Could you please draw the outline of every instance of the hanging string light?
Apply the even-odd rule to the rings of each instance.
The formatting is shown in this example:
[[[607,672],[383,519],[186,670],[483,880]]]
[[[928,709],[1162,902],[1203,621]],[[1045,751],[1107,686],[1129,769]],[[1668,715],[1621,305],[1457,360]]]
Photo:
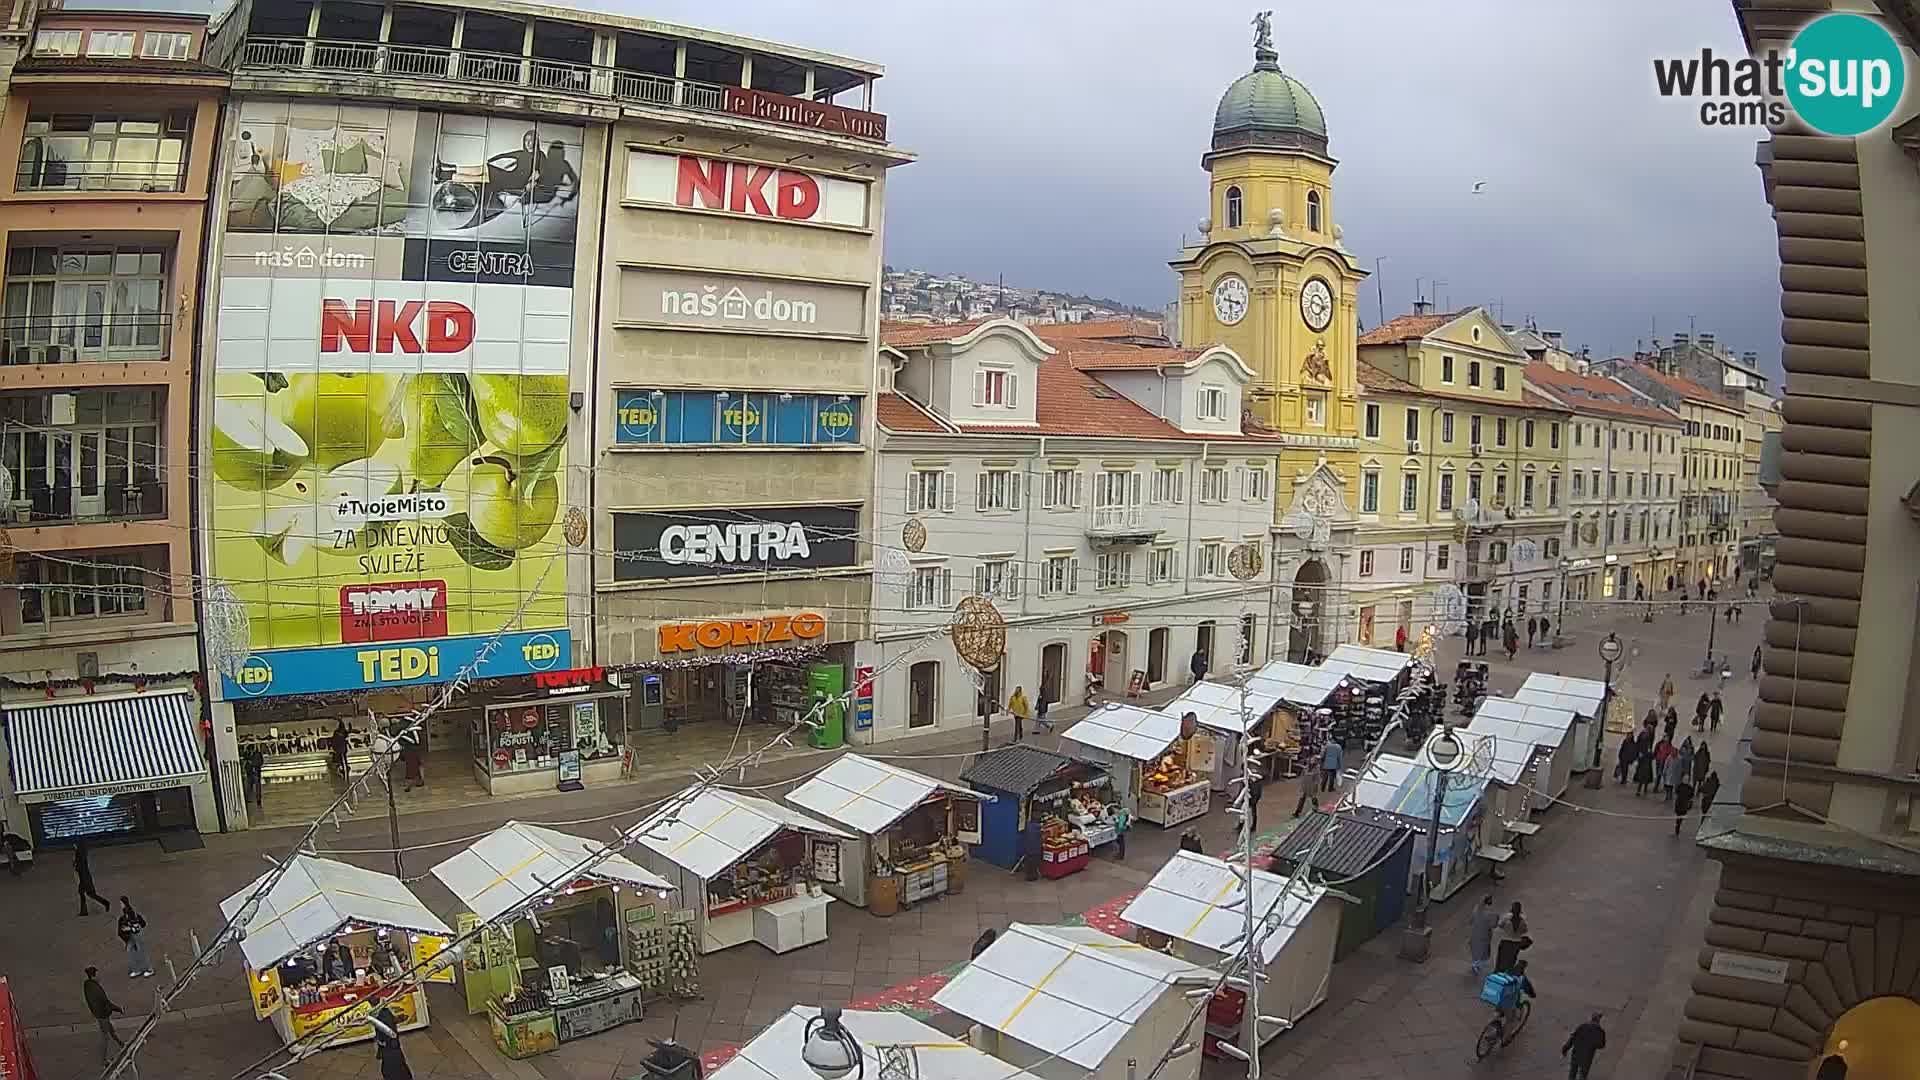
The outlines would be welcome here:
[[[202,632],[212,665],[230,678],[236,678],[251,655],[251,628],[246,606],[240,601],[232,587],[224,581],[215,581],[207,591],[203,599]]]

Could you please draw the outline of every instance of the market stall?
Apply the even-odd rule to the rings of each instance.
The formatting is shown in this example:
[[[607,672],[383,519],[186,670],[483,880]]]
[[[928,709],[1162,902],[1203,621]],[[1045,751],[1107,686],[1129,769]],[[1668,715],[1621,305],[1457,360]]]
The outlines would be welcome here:
[[[462,965],[470,1012],[488,1012],[498,1048],[510,1057],[525,1057],[641,1017],[646,997],[667,995],[671,984],[665,956],[652,956],[648,933],[663,910],[670,910],[672,884],[619,854],[606,855],[589,872],[567,875],[600,849],[600,843],[541,826],[512,821],[431,869],[433,874],[470,910],[476,922],[491,922],[564,882],[557,895],[548,895],[510,925],[505,939],[468,950]]]
[[[1413,830],[1407,823],[1383,812],[1357,807],[1330,813],[1317,809],[1298,822],[1280,841],[1270,856],[1271,870],[1282,875],[1290,873],[1311,853],[1310,870],[1318,880],[1340,882],[1339,888],[1355,902],[1341,906],[1340,934],[1333,959],[1339,961],[1400,920],[1404,910],[1411,863]],[[1337,835],[1321,845],[1319,839],[1328,827],[1337,828]]]
[[[1208,1007],[1203,1051],[1209,1056],[1222,1056],[1217,1047],[1221,1041],[1248,1051],[1273,1039],[1325,1000],[1341,926],[1341,902],[1322,886],[1255,869],[1251,901],[1255,924],[1271,918],[1271,928],[1259,942],[1260,1016],[1282,1019],[1286,1024],[1255,1024],[1247,1016],[1247,994],[1231,985],[1216,992]],[[1217,965],[1246,938],[1247,916],[1238,869],[1217,858],[1179,850],[1122,912],[1122,918],[1140,930],[1140,942],[1202,967]]]
[[[1248,679],[1248,688],[1279,697],[1281,707],[1270,726],[1268,771],[1270,778],[1290,778],[1318,770],[1326,742],[1335,736],[1334,697],[1347,687],[1347,676],[1337,671],[1284,661],[1270,661]]]
[[[1042,850],[1039,872],[1050,877],[1063,877],[1085,867],[1092,849],[1117,837],[1109,809],[1117,804],[1108,769],[1097,763],[1018,743],[976,756],[961,775],[962,782],[994,798],[982,807],[980,842],[974,848],[975,854],[992,864],[1011,869],[1017,866],[1027,852],[1027,833],[1031,824],[1039,830]]]
[[[593,678],[582,683],[535,690],[528,695],[493,700],[472,717],[469,735],[475,781],[493,795],[503,795],[555,789],[568,790],[618,779],[622,773],[626,736],[622,704],[629,691]]]
[[[1191,769],[1190,737],[1197,735],[1210,743],[1206,758],[1212,760],[1213,739],[1194,730],[1187,730],[1178,716],[1130,705],[1109,704],[1077,722],[1062,736],[1076,755],[1108,767],[1120,804],[1139,819],[1168,827],[1205,815],[1210,806],[1209,777]]]
[[[1437,772],[1422,762],[1396,755],[1377,755],[1355,785],[1354,802],[1359,806],[1388,813],[1405,822],[1414,832],[1414,848],[1410,864],[1409,890],[1417,889],[1421,877],[1431,874],[1434,899],[1444,901],[1480,873],[1483,851],[1499,846],[1506,833],[1500,820],[1483,805],[1490,779],[1465,768],[1447,774],[1445,794],[1441,802],[1439,856],[1430,857],[1429,834],[1435,807]]]
[[[1397,691],[1402,679],[1413,665],[1414,659],[1410,654],[1353,644],[1343,644],[1336,647],[1320,666],[1322,669],[1373,684],[1379,687]]]
[[[827,938],[827,906],[832,900],[820,888],[842,882],[841,843],[854,838],[848,832],[766,799],[710,787],[687,800],[684,792],[628,833],[637,840],[637,860],[674,882],[690,913],[700,953],[711,953],[753,940],[779,954]]]
[[[1527,818],[1526,810],[1546,810],[1564,793],[1570,784],[1572,762],[1576,756],[1577,723],[1575,713],[1566,709],[1500,697],[1488,697],[1482,701],[1464,731],[1495,736],[1504,743],[1531,744],[1536,750],[1527,781],[1531,797],[1531,807],[1516,807],[1516,818]],[[1506,756],[1517,757],[1522,752],[1514,748]]]
[[[329,1046],[361,1041],[374,1036],[367,1017],[380,1007],[392,1008],[402,1031],[422,1029],[429,1023],[427,996],[418,977],[404,980],[399,977],[420,961],[446,954],[429,976],[432,981],[453,982],[452,952],[445,949],[451,930],[393,876],[305,854],[296,856],[246,921],[240,947],[249,971],[250,994],[257,1019],[270,1019],[283,1041],[290,1043],[326,1025]],[[219,905],[225,918],[234,919],[245,909],[254,890],[268,875],[263,875]]]
[[[1190,714],[1201,731],[1189,745],[1193,770],[1204,775],[1212,791],[1227,791],[1231,779],[1242,774],[1246,747],[1251,739],[1271,737],[1283,741],[1289,733],[1275,730],[1270,722],[1281,698],[1266,689],[1200,680],[1160,710],[1181,722]],[[1210,748],[1199,745],[1203,740],[1211,743]]]
[[[1606,684],[1600,681],[1533,672],[1512,697],[1516,701],[1568,710],[1577,716],[1572,740],[1572,752],[1568,772],[1581,773],[1595,767],[1607,768],[1605,761],[1595,762],[1593,752],[1594,724],[1603,722],[1601,712],[1607,697]]]
[[[876,915],[893,915],[900,906],[963,888],[968,853],[964,845],[981,840],[981,804],[992,797],[850,752],[786,795],[787,802],[855,834],[841,845],[840,881],[826,886],[828,893],[856,906],[869,907]]]
[[[1199,1040],[1199,1021],[1186,997],[1188,990],[1213,983],[1213,971],[1086,926],[1034,926],[1017,922],[935,993],[933,1002],[973,1022],[972,1044],[1015,1067],[1036,1069],[1045,1076],[1123,1080],[1161,1060],[1168,1047]],[[1189,1053],[1175,1057],[1158,1070],[1159,1080],[1195,1080],[1202,1055]]]
[[[839,1009],[838,1022],[858,1044],[864,1061],[864,1076],[877,1079],[894,1075],[887,1070],[898,1063],[890,1061],[884,1048],[911,1047],[912,1075],[920,1080],[1040,1080],[1035,1074],[1019,1070],[903,1012]],[[818,1075],[801,1057],[811,1025],[818,1032],[819,1007],[796,1005],[776,1019],[725,1063],[708,1074],[708,1080],[801,1080]]]

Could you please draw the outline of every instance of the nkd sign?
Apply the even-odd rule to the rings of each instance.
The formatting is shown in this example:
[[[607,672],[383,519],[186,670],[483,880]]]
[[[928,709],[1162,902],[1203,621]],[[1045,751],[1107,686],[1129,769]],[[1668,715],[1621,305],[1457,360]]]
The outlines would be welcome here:
[[[791,223],[867,228],[868,224],[868,183],[759,163],[633,150],[628,155],[625,195],[627,202],[752,217]]]
[[[642,267],[621,268],[618,321],[622,325],[777,333],[857,339],[865,336],[867,291],[864,286],[798,281]]]

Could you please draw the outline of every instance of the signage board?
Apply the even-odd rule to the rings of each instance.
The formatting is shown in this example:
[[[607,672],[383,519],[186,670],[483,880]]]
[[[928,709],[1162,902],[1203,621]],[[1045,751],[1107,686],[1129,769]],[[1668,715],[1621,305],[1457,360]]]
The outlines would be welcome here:
[[[605,668],[600,666],[584,668],[575,668],[535,673],[532,678],[535,689],[550,690],[568,690],[598,686],[605,678]]]
[[[860,666],[855,669],[854,688],[854,726],[856,730],[869,730],[873,727],[874,713],[874,691],[873,682],[875,670],[872,666]]]
[[[794,645],[819,639],[825,634],[826,620],[817,613],[803,612],[795,614],[779,614],[755,618],[698,622],[662,623],[658,629],[659,653],[715,651],[724,649],[771,645]]]
[[[726,390],[666,390],[620,389],[615,394],[615,444],[619,446],[708,446],[741,447],[827,445],[859,445],[861,399],[842,394],[753,392]]]
[[[848,567],[856,565],[859,512],[856,508],[797,506],[743,509],[718,508],[675,512],[617,512],[613,513],[614,578],[623,581],[723,575],[767,571]]]
[[[620,269],[617,317],[618,324],[692,329],[860,338],[866,336],[866,286],[802,281],[677,269],[627,266]]]
[[[869,184],[767,164],[635,149],[628,152],[624,194],[628,203],[743,216],[790,224],[838,226],[863,229],[869,227]]]
[[[583,766],[580,752],[576,750],[566,750],[559,753],[557,760],[558,789],[564,791],[579,790],[582,786]]]
[[[723,110],[737,115],[857,138],[885,142],[887,137],[887,117],[883,114],[788,96],[763,90],[729,86],[724,89]]]
[[[1715,975],[1747,979],[1775,984],[1784,984],[1790,972],[1790,962],[1784,959],[1716,951],[1710,963],[1710,972]]]
[[[237,679],[222,677],[226,697],[258,697],[449,681],[478,655],[479,644],[505,628],[511,639],[488,659],[486,675],[526,674],[567,666],[565,545],[559,526],[571,416],[569,385],[583,129],[572,125],[394,107],[314,112],[286,101],[239,99],[228,155],[216,331],[212,345],[213,401],[202,454],[209,463],[210,576],[231,588],[248,615],[251,658]]]

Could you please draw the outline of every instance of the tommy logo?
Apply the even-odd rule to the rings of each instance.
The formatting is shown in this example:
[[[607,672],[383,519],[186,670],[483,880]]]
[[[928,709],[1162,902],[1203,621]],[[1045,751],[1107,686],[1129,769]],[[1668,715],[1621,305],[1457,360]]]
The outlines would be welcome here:
[[[343,586],[340,591],[342,641],[347,643],[403,640],[444,636],[448,633],[447,588],[443,580]]]

